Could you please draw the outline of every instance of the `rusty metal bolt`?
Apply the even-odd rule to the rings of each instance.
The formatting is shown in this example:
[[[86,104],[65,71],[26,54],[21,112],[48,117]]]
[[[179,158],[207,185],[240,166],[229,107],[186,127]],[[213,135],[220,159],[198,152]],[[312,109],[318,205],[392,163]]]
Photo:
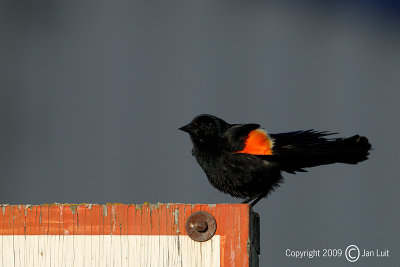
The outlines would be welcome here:
[[[197,231],[199,232],[203,232],[202,233],[207,231],[208,227],[207,223],[204,221],[200,221],[202,222],[197,222],[195,226]]]
[[[215,234],[217,225],[214,217],[210,213],[202,211],[193,213],[188,217],[186,224],[186,231],[189,237],[194,240],[199,242],[203,242],[208,240],[212,238]]]

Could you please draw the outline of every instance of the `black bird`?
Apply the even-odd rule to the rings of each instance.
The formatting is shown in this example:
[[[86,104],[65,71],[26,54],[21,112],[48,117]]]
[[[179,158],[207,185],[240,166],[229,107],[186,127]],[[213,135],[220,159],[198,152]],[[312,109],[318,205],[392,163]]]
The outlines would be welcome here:
[[[326,138],[334,133],[305,130],[274,134],[270,134],[258,124],[230,124],[212,115],[203,114],[196,117],[188,124],[178,129],[189,133],[193,145],[192,154],[205,172],[210,183],[217,189],[234,197],[245,199],[242,203],[249,203],[253,206],[277,187],[282,181],[281,171],[290,173],[305,172],[304,168],[336,163],[356,164],[367,159],[371,146],[367,138],[357,135],[347,138]]]

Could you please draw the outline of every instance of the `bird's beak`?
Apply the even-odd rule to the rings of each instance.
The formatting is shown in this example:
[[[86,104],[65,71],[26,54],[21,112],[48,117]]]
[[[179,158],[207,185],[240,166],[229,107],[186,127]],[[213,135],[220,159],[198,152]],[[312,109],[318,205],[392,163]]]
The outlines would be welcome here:
[[[184,126],[179,128],[179,130],[189,133],[191,133],[192,128],[190,123]]]

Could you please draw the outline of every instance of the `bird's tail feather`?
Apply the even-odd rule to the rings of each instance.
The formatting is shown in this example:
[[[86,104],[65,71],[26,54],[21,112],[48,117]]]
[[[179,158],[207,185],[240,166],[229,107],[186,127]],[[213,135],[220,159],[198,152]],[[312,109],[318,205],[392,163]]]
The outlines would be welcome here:
[[[357,135],[347,138],[327,138],[331,133],[310,130],[306,131],[301,131],[270,135],[275,139],[274,152],[274,156],[280,163],[283,170],[292,173],[296,171],[304,171],[303,168],[335,163],[340,162],[338,163],[356,164],[367,159],[371,145],[366,137]]]

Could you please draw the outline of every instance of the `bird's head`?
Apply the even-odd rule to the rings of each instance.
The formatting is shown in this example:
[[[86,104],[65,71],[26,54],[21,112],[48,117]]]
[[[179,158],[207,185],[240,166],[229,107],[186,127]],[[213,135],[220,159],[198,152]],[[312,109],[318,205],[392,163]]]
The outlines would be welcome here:
[[[210,146],[214,146],[221,138],[223,133],[229,124],[223,120],[212,115],[204,114],[197,116],[188,124],[180,128],[179,129],[185,132],[190,133],[189,134],[194,145],[199,147]]]

